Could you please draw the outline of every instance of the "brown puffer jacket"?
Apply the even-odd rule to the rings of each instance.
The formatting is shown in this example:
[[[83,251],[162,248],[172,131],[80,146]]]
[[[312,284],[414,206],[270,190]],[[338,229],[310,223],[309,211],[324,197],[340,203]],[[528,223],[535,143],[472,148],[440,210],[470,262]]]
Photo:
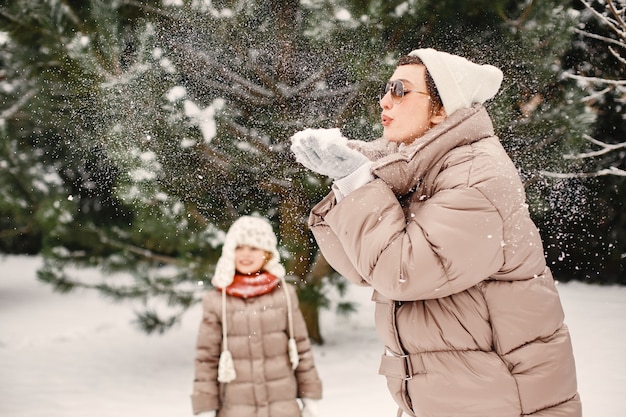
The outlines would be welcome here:
[[[228,347],[233,357],[237,378],[230,383],[220,384],[217,380],[218,361],[222,348],[222,296],[220,291],[214,290],[208,291],[203,298],[203,318],[200,325],[196,348],[195,375],[191,399],[194,414],[211,410],[218,410],[217,417],[300,417],[300,411],[296,398],[320,399],[322,392],[321,382],[316,371],[305,322],[299,308],[295,290],[292,285],[287,284],[292,306],[295,338],[299,355],[299,366],[293,371],[288,354],[288,330],[287,301],[281,284],[270,293],[246,299],[228,296],[226,306],[228,341]]]
[[[361,151],[376,160],[372,169],[376,179],[353,192],[337,203],[332,192],[312,210],[309,224],[326,259],[340,273],[355,283],[373,286],[377,330],[386,347],[379,372],[387,376],[389,390],[402,410],[413,417],[518,417],[524,415],[539,417],[580,417],[581,412],[571,343],[558,293],[550,271],[546,266],[541,239],[527,209],[524,190],[516,169],[494,133],[490,118],[482,105],[458,111],[410,145],[400,149],[381,141],[360,144]]]

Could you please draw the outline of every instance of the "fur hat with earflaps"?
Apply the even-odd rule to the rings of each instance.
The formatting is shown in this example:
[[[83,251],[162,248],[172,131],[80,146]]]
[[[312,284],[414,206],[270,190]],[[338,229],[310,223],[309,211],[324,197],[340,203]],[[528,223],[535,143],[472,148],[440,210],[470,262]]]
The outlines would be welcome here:
[[[479,65],[459,56],[429,48],[412,50],[409,55],[418,57],[424,63],[436,86],[448,117],[461,108],[468,108],[477,103],[482,104],[496,95],[503,79],[503,72],[493,65]]]
[[[217,263],[215,273],[211,281],[213,286],[220,288],[226,288],[232,283],[235,272],[235,262],[234,257],[236,246],[245,245],[261,249],[271,254],[270,258],[264,266],[264,270],[279,278],[285,277],[285,269],[280,263],[280,257],[277,247],[277,240],[270,223],[266,219],[256,216],[242,216],[232,224],[227,233],[223,244],[221,256]]]
[[[277,240],[271,225],[267,219],[256,216],[244,216],[233,222],[227,233],[223,245],[221,255],[217,263],[215,273],[211,281],[213,286],[222,290],[222,320],[223,346],[218,365],[218,381],[224,383],[230,382],[236,378],[236,373],[231,353],[228,349],[226,307],[226,289],[233,281],[235,273],[235,249],[242,244],[264,250],[271,255],[262,269],[280,279],[286,297],[289,331],[288,351],[293,370],[298,366],[299,360],[294,334],[293,318],[291,308],[291,301],[284,278],[286,269],[280,264],[280,257],[277,247]]]

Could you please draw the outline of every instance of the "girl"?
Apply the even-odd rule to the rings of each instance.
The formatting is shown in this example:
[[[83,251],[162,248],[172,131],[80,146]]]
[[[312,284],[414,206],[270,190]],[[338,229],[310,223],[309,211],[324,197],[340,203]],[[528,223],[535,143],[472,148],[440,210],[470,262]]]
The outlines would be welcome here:
[[[305,322],[299,308],[295,288],[284,281],[285,270],[278,260],[277,241],[270,224],[266,219],[254,216],[243,216],[234,223],[227,233],[212,282],[215,288],[203,296],[203,317],[200,325],[196,348],[195,375],[192,398],[193,413],[206,417],[317,417],[317,400],[321,398],[322,388],[315,366]],[[301,398],[303,409],[298,405],[297,398]]]

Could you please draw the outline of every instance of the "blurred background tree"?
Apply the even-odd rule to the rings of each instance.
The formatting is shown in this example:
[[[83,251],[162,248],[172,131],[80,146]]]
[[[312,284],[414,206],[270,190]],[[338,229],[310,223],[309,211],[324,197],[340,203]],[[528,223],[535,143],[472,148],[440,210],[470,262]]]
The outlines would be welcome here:
[[[380,136],[378,87],[392,73],[396,58],[418,47],[433,47],[500,66],[506,75],[501,91],[488,106],[501,139],[525,178],[532,213],[543,233],[549,261],[559,279],[604,279],[597,265],[608,267],[611,238],[586,228],[597,221],[595,183],[548,177],[540,172],[572,172],[586,168],[584,161],[558,157],[585,151],[588,142],[583,138],[599,123],[576,80],[561,75],[578,40],[575,32],[582,10],[568,1],[361,1],[286,0],[271,2],[243,1],[115,1],[1,0],[0,5],[0,178],[0,253],[44,254],[39,278],[62,292],[78,287],[94,288],[115,300],[136,299],[142,304],[137,321],[147,332],[159,332],[176,323],[207,287],[226,229],[239,215],[258,213],[273,221],[287,270],[297,287],[311,336],[318,342],[324,341],[318,321],[319,308],[330,307],[325,293],[331,288],[342,289],[346,282],[333,272],[320,255],[305,224],[310,208],[329,190],[330,182],[297,165],[289,152],[289,136],[306,127],[340,127],[349,138],[369,140]],[[82,268],[97,266],[106,273],[101,281],[91,282],[81,274]],[[616,207],[617,192],[603,200],[607,207]],[[337,307],[348,312],[351,306],[348,300]],[[623,280],[624,271],[616,266],[617,275]]]
[[[564,178],[571,182],[583,182],[591,191],[587,203],[587,211],[594,213],[586,227],[575,232],[582,236],[592,236],[592,239],[583,238],[568,251],[568,258],[578,260],[587,268],[566,268],[572,278],[590,280],[596,282],[626,284],[626,241],[624,233],[626,225],[625,195],[626,191],[626,122],[626,6],[624,0],[588,1],[576,2],[580,18],[575,30],[575,36],[570,49],[564,59],[564,76],[576,81],[585,94],[582,99],[588,112],[594,113],[596,122],[583,136],[587,142],[581,151],[563,155],[564,158],[581,161],[584,167],[582,171],[568,172],[550,172],[545,174],[557,178]]]

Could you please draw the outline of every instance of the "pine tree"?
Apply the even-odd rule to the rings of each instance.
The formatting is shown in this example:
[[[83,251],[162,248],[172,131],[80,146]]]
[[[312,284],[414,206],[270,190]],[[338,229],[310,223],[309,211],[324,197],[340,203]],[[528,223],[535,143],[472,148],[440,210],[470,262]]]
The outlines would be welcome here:
[[[593,129],[584,135],[585,145],[579,152],[572,152],[562,157],[582,161],[582,170],[551,173],[554,177],[563,178],[569,182],[581,182],[587,184],[589,189],[588,202],[590,216],[583,222],[572,222],[572,233],[587,237],[572,248],[571,257],[580,261],[570,273],[578,279],[608,283],[626,283],[626,241],[623,237],[626,220],[623,195],[626,191],[626,184],[623,179],[626,174],[625,142],[626,128],[624,121],[624,99],[626,91],[626,78],[623,71],[626,66],[626,4],[622,1],[583,1],[575,3],[580,13],[575,26],[575,37],[564,64],[564,76],[574,80],[585,94],[582,99],[588,112],[596,117]]]
[[[275,222],[282,245],[282,252],[288,273],[297,278],[301,308],[307,320],[311,337],[318,342],[323,341],[318,321],[319,307],[325,307],[324,278],[334,279],[332,272],[316,251],[306,224],[309,209],[314,201],[321,197],[322,187],[327,181],[304,171],[294,160],[289,151],[289,137],[303,126],[330,126],[336,123],[354,91],[350,77],[335,56],[322,53],[304,37],[307,10],[303,9],[297,1],[277,2],[233,2],[232,9],[185,9],[181,19],[164,11],[159,20],[159,30],[163,35],[163,49],[183,76],[181,82],[187,94],[187,106],[202,111],[218,104],[216,110],[219,114],[215,132],[202,132],[202,139],[195,147],[203,159],[197,175],[202,180],[187,184],[176,184],[173,189],[184,188],[192,203],[214,222],[224,225],[242,214],[258,211]],[[181,167],[171,166],[164,169],[174,172]]]
[[[183,311],[199,299],[195,283],[206,274],[206,265],[212,261],[211,254],[219,244],[219,230],[191,209],[187,210],[183,200],[167,193],[157,154],[150,144],[151,135],[166,135],[169,127],[176,133],[176,124],[165,120],[161,107],[170,104],[164,94],[177,81],[155,51],[154,27],[136,7],[111,5],[101,1],[72,3],[52,1],[9,2],[0,9],[3,27],[10,32],[3,63],[7,76],[3,90],[9,92],[3,99],[3,163],[10,168],[5,171],[4,191],[11,197],[1,208],[9,220],[3,226],[4,247],[12,251],[18,235],[43,254],[45,262],[38,276],[61,292],[80,287],[96,288],[114,299],[139,298],[146,306],[140,318],[148,331],[162,330],[176,321]],[[132,285],[109,277],[101,282],[89,282],[70,267],[98,266],[108,273],[126,271],[136,278]],[[152,299],[160,299],[174,308],[170,317],[162,321],[152,312]]]
[[[194,4],[164,7],[146,2],[123,2],[120,7],[95,1],[83,6],[50,2],[40,8],[22,5],[1,9],[15,39],[38,49],[31,39],[20,39],[18,29],[50,26],[42,35],[55,59],[37,65],[48,65],[58,78],[53,83],[33,73],[34,83],[47,83],[63,90],[59,99],[72,114],[58,122],[59,107],[51,107],[47,115],[35,117],[32,124],[48,123],[49,134],[59,136],[62,150],[42,163],[54,168],[66,163],[60,194],[49,197],[49,226],[42,232],[45,263],[38,276],[62,292],[78,287],[93,287],[114,299],[139,298],[147,307],[138,319],[147,331],[162,331],[174,323],[189,306],[198,301],[201,289],[193,284],[207,281],[219,252],[221,232],[239,215],[258,211],[276,223],[288,272],[298,278],[299,293],[312,338],[322,341],[317,312],[325,305],[324,287],[329,280],[341,286],[323,260],[315,257],[314,245],[305,225],[311,201],[321,197],[326,180],[305,172],[288,154],[289,136],[304,125],[334,124],[354,92],[345,69],[312,50],[303,37],[303,11],[297,2],[271,3],[233,2],[233,9]],[[95,266],[107,272],[129,271],[134,278],[132,284],[119,283],[112,277],[94,284],[69,273],[71,266]],[[72,178],[101,188],[96,212],[84,206],[90,195],[87,185],[72,193]],[[161,297],[173,311],[164,320],[153,307]],[[14,57],[14,61],[28,66],[28,56]],[[250,38],[247,28],[256,28],[258,39]],[[41,95],[41,100],[50,101],[50,95]],[[35,128],[29,136],[38,137]]]

